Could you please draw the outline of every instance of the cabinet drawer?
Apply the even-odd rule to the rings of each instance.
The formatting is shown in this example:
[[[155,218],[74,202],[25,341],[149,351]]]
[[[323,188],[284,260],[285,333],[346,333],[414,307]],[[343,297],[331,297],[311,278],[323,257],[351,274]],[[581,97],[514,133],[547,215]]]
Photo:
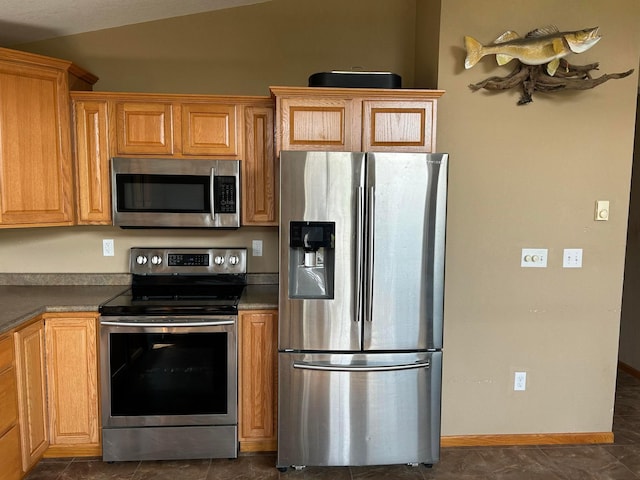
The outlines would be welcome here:
[[[10,335],[0,339],[0,372],[5,369],[13,365],[14,357],[13,343]]]
[[[0,373],[0,436],[10,427],[17,422],[18,417],[17,402],[17,389],[16,384],[15,369],[11,368]]]
[[[20,446],[19,427],[16,425],[8,432],[0,438],[0,471],[3,480],[19,480],[22,478]]]

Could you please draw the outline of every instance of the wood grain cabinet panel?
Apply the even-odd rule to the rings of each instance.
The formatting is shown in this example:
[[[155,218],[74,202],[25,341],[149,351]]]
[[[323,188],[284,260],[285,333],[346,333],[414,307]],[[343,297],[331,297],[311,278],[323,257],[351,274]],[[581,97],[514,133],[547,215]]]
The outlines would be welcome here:
[[[24,472],[28,471],[41,457],[48,446],[48,431],[45,376],[45,353],[44,324],[43,320],[39,320],[14,333],[14,343],[16,355],[16,366],[18,389],[20,436],[21,440],[22,466]]]
[[[47,456],[73,456],[90,452],[100,455],[100,436],[98,392],[97,321],[95,314],[85,313],[71,314],[45,314],[45,325],[50,444]]]
[[[237,140],[236,105],[212,104],[182,104],[182,149],[184,155],[224,155],[235,156],[238,152]]]
[[[108,129],[108,105],[106,101],[91,101],[75,100],[72,95],[74,117],[76,162],[76,191],[77,225],[111,225],[110,159]]]
[[[245,112],[245,157],[242,163],[242,190],[243,194],[242,209],[243,225],[278,225],[277,202],[277,172],[274,151],[273,133],[274,123],[274,113],[273,108],[265,107],[246,107]]]
[[[356,120],[353,102],[349,99],[317,98],[299,98],[284,98],[281,103],[281,115],[279,135],[281,139],[281,150],[311,150],[348,151],[356,147],[354,141],[359,138],[359,133],[354,139],[354,127],[358,127],[352,123]]]
[[[277,310],[255,310],[253,311],[241,311],[239,315],[240,347],[239,397],[240,401],[239,436],[241,452],[260,451],[276,451],[277,445]]]
[[[22,467],[18,418],[17,385],[16,381],[14,351],[12,336],[8,334],[0,337],[0,478],[8,480],[19,480],[22,476]]]
[[[32,66],[18,65],[0,60],[0,151],[0,226],[72,225],[73,221],[73,199],[72,162],[70,144],[70,120],[66,72]]]
[[[116,121],[117,153],[121,155],[134,154],[153,154],[168,155],[174,153],[173,134],[173,116],[171,103],[151,102],[117,102],[116,107]]]
[[[435,141],[435,107],[433,101],[400,102],[396,101],[365,101],[363,103],[363,128],[362,145],[364,151],[399,151],[432,152]]]
[[[445,92],[437,90],[346,88],[269,87],[276,101],[276,155],[282,150],[342,151],[385,151],[430,153],[435,151],[437,100]]]
[[[69,89],[71,85],[78,90],[90,90],[92,85],[97,81],[96,77],[67,61],[20,51],[0,48],[0,228],[47,226],[65,226],[74,224],[74,192]]]

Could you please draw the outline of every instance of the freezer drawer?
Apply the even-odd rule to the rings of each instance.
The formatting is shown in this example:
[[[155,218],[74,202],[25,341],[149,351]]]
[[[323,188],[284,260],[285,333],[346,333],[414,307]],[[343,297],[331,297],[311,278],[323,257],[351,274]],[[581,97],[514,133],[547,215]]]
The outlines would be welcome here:
[[[441,370],[442,352],[379,354],[315,354],[279,353],[279,380],[280,384],[278,446],[277,467],[282,468],[292,466],[330,466],[434,463],[439,460],[440,438]]]

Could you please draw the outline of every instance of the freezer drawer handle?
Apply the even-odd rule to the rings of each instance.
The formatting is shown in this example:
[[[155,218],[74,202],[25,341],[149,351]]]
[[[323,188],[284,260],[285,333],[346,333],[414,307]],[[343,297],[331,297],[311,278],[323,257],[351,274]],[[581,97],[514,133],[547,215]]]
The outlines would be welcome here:
[[[395,365],[367,366],[349,366],[319,363],[315,363],[293,362],[293,368],[307,370],[329,371],[342,372],[368,372],[391,371],[409,370],[430,367],[430,363],[428,362],[423,362],[407,364]]]

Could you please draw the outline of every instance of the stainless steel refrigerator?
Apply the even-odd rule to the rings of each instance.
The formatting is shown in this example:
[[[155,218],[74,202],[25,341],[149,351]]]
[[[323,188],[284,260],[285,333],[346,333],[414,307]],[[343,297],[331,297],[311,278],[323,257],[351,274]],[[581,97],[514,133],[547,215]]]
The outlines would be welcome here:
[[[312,152],[282,151],[280,163],[281,178],[279,332],[279,390],[277,467],[283,471],[287,467],[404,464],[432,464],[439,461],[444,261],[448,154]]]

